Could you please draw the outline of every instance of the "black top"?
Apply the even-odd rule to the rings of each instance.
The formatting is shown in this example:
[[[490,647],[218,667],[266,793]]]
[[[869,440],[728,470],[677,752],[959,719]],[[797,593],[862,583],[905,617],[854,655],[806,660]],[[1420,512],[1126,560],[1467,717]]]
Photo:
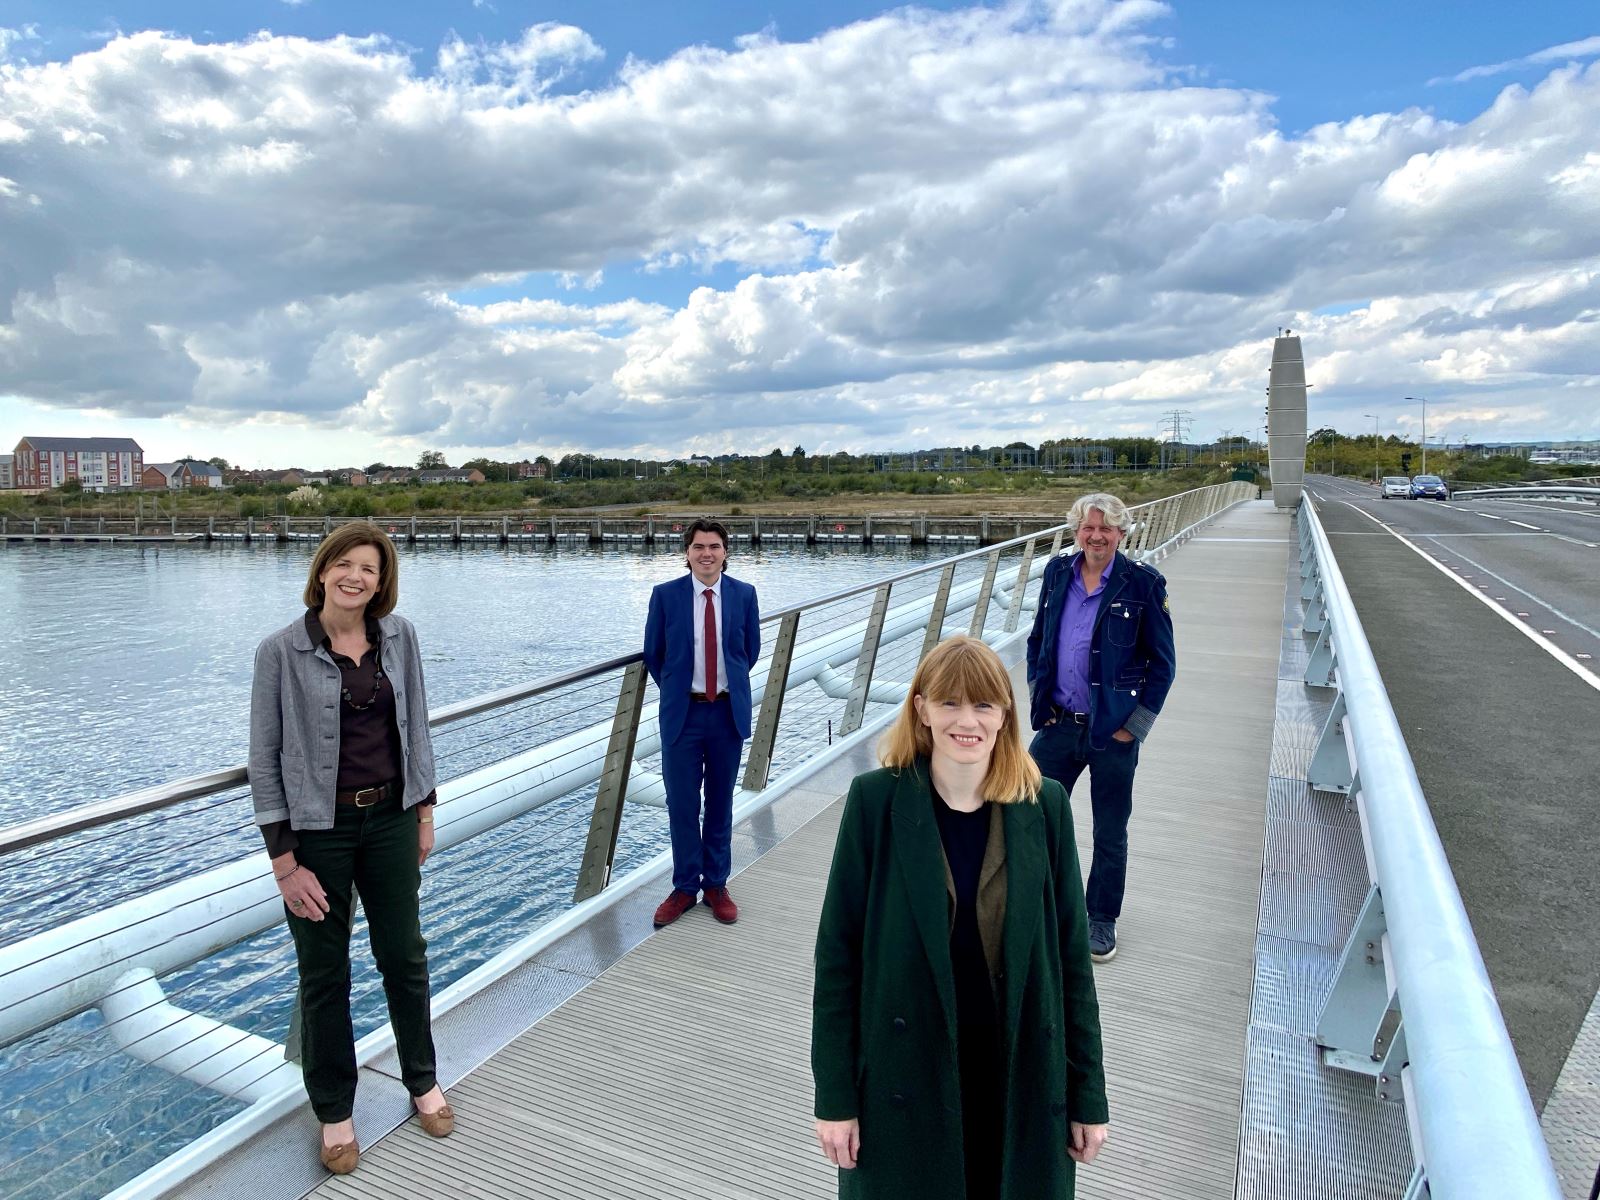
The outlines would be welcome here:
[[[971,813],[951,809],[934,791],[933,800],[941,840],[955,890],[955,917],[950,944],[956,996],[959,1074],[962,1094],[963,1144],[968,1200],[996,1195],[999,1184],[1004,1094],[999,1066],[1001,1043],[993,990],[977,920],[977,899],[981,869],[987,848],[991,817],[988,803]]]
[[[403,761],[393,686],[381,670],[382,631],[377,619],[367,614],[364,622],[369,649],[358,662],[334,651],[316,610],[307,609],[304,626],[313,644],[326,647],[341,672],[340,723],[340,749],[336,785],[338,791],[350,791],[403,779]],[[277,857],[298,848],[299,838],[287,820],[261,826],[270,857]],[[421,803],[434,804],[437,794],[432,793]]]

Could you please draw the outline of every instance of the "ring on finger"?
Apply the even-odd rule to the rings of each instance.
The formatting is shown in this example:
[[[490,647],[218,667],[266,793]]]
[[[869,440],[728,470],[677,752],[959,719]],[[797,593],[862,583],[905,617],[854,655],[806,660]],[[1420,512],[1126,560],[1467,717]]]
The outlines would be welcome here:
[[[295,909],[300,909],[304,907],[304,901],[297,899],[291,903],[291,907]]]

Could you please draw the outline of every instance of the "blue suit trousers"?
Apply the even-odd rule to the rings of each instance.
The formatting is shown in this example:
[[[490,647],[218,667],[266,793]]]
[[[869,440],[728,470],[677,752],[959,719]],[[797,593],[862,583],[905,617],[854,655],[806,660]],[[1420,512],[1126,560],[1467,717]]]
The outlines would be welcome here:
[[[666,792],[673,857],[673,887],[694,895],[707,888],[726,886],[731,867],[732,799],[744,740],[735,726],[730,703],[726,695],[712,703],[690,703],[679,738],[662,748],[661,763]]]
[[[1093,853],[1085,889],[1086,909],[1090,920],[1116,920],[1121,914],[1125,889],[1133,783],[1141,743],[1111,740],[1102,750],[1093,748],[1089,727],[1060,722],[1037,731],[1029,750],[1043,775],[1060,783],[1070,796],[1074,783],[1086,768],[1090,774],[1090,799],[1093,817]]]

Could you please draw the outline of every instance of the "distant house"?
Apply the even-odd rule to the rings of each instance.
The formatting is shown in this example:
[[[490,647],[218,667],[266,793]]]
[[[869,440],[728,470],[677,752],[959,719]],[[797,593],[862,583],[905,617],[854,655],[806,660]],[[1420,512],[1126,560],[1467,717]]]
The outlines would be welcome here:
[[[219,490],[227,486],[224,482],[222,472],[212,464],[196,460],[182,460],[169,463],[146,463],[138,486],[145,490],[184,490],[196,488],[210,488]]]
[[[306,482],[306,473],[299,469],[291,468],[282,470],[264,470],[257,473],[260,482],[265,483],[281,484],[293,487],[299,486]]]
[[[145,490],[176,490],[180,485],[175,478],[179,465],[176,461],[166,463],[145,463],[139,486]]]
[[[25,437],[15,446],[12,486],[16,488],[53,488],[75,479],[85,490],[104,491],[139,487],[143,472],[143,451],[137,442],[128,438],[55,438]]]
[[[329,473],[308,473],[303,476],[303,483],[307,485],[320,486],[328,486],[332,477]]]
[[[525,461],[515,464],[515,474],[517,479],[540,479],[547,478],[549,473],[549,465],[542,461]]]
[[[691,456],[686,460],[686,464],[691,467],[708,468],[714,464],[710,458],[702,456]]]
[[[477,484],[485,482],[486,476],[475,468],[446,468],[440,469],[423,470],[416,474],[422,484],[461,483]]]
[[[333,482],[345,486],[359,487],[368,485],[368,477],[365,472],[359,469],[349,468],[333,472],[331,477]]]
[[[193,459],[181,461],[178,465],[181,486],[185,488],[207,488],[220,489],[226,487],[221,470],[211,463]]]
[[[14,463],[15,455],[6,454],[0,456],[0,489],[11,489],[15,487]]]
[[[410,482],[415,473],[412,469],[404,468],[392,468],[379,471],[370,477],[370,482],[381,484],[405,484]]]

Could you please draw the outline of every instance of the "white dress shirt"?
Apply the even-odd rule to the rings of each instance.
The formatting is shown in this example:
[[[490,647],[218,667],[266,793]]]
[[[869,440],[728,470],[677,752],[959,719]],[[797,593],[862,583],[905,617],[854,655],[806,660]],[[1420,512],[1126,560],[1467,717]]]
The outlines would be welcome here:
[[[706,693],[704,630],[707,587],[691,575],[691,581],[694,587],[693,630],[694,641],[692,691]],[[718,693],[726,693],[728,680],[723,642],[723,619],[721,593],[721,575],[711,587],[716,632]]]

